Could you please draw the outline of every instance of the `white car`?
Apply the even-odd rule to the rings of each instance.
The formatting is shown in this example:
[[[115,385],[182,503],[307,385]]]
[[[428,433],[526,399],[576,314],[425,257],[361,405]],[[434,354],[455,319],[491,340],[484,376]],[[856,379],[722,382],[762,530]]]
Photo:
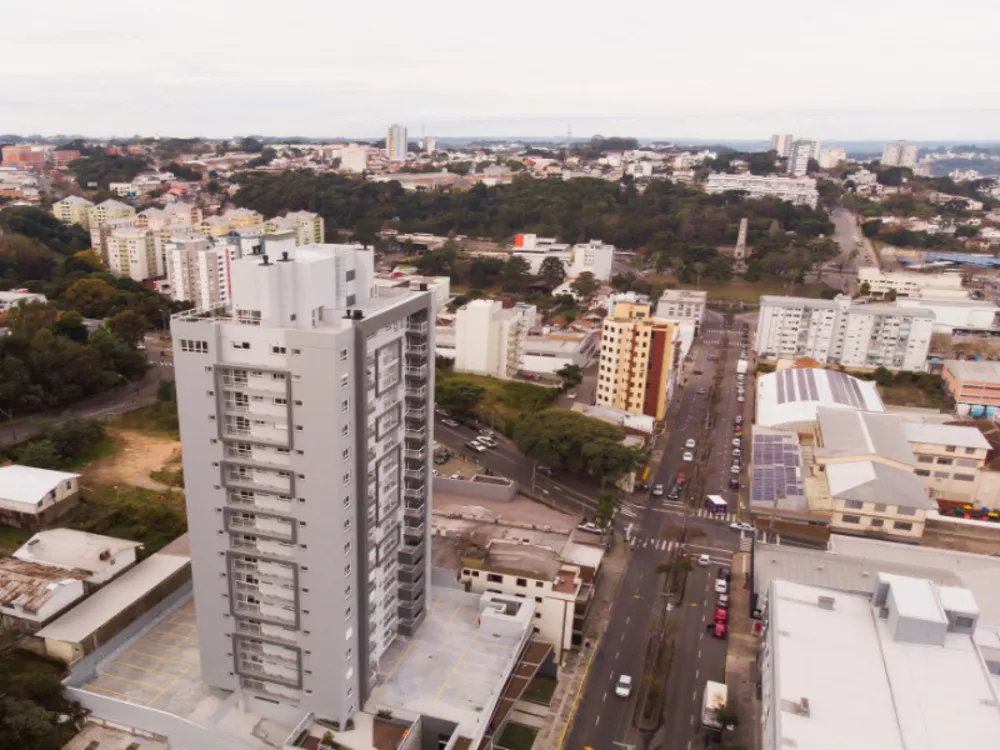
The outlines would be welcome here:
[[[754,530],[754,526],[748,523],[742,522],[734,522],[730,524],[730,528],[734,530],[753,532]]]
[[[662,484],[656,484],[653,488],[651,493],[653,497],[662,497],[664,494],[664,488]]]
[[[706,567],[710,566],[710,558],[708,554],[701,554],[698,558],[697,562],[699,566]]]
[[[480,436],[475,441],[489,448],[495,448],[498,446],[498,442],[494,438],[485,436]]]
[[[693,449],[696,447],[696,443],[695,439],[691,438],[690,438],[686,440],[684,448],[688,449]]]
[[[741,442],[740,438],[733,438],[731,442],[732,446],[735,448],[740,448],[741,446]]]
[[[728,594],[728,582],[723,578],[717,578],[714,583],[714,592],[717,594]]]
[[[735,464],[733,464],[730,470],[732,474],[734,474],[738,475],[740,472],[740,466]]]
[[[614,688],[615,695],[622,698],[627,698],[631,695],[633,681],[631,675],[621,674]]]
[[[685,451],[682,456],[682,460],[686,462],[692,462],[694,459],[693,453],[689,451]]]
[[[465,446],[478,453],[483,453],[488,449],[483,445],[476,441],[470,441],[465,443]]]

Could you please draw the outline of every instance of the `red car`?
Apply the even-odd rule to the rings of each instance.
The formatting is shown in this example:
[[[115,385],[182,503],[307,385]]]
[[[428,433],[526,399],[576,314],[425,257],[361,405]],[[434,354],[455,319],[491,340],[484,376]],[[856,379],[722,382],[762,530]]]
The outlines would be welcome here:
[[[714,638],[725,639],[727,634],[727,626],[723,623],[716,623],[712,632]]]
[[[680,485],[684,485],[686,482],[686,475],[683,473],[679,473],[677,476],[676,480],[676,484]]]
[[[726,609],[720,607],[715,610],[714,618],[715,624],[723,624],[727,623],[728,619],[728,613]]]

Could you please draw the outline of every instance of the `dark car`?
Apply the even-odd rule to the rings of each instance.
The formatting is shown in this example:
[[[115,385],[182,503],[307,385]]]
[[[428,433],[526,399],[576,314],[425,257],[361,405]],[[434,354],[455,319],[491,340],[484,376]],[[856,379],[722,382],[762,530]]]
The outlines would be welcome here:
[[[727,581],[727,582],[731,580],[731,573],[730,569],[726,568],[721,568],[717,574],[717,578],[722,579]]]
[[[554,475],[554,471],[550,467],[546,466],[538,466],[537,469],[538,472],[546,476],[552,477]]]
[[[740,487],[740,483],[738,477],[732,477],[729,482],[729,488],[733,490],[738,490]]]

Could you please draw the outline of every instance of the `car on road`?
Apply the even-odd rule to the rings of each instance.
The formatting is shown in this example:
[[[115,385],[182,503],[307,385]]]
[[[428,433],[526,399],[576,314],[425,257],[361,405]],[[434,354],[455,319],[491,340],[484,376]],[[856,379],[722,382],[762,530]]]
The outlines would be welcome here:
[[[741,439],[738,437],[736,437],[732,439],[731,443],[734,448],[740,448],[741,446]]]
[[[492,438],[495,437],[495,432],[491,429],[483,429],[478,432],[480,436]]]
[[[603,530],[598,525],[592,522],[585,522],[578,525],[577,528],[578,530],[594,533],[599,533]]]
[[[737,447],[736,447],[732,449],[732,452],[734,459],[739,459],[741,456],[741,449]]]
[[[754,526],[748,523],[742,522],[734,522],[730,524],[730,529],[742,531],[754,532]]]
[[[681,492],[681,488],[679,486],[675,485],[671,490],[667,498],[674,501],[679,500]]]
[[[490,448],[495,448],[499,445],[497,441],[491,437],[487,437],[482,435],[476,439],[477,442]]]
[[[656,484],[653,488],[651,493],[653,497],[663,497],[664,493],[664,488],[662,484]]]
[[[717,573],[717,579],[721,579],[729,582],[731,578],[731,573],[730,569],[726,568],[721,568]]]
[[[538,466],[537,469],[538,472],[546,476],[550,477],[554,476],[554,471],[550,467],[542,465],[544,466]]]
[[[728,609],[730,605],[730,598],[728,594],[720,594],[717,598],[717,607],[720,608]]]
[[[693,373],[695,375],[702,375],[704,371],[700,370],[694,370]]]
[[[737,425],[734,429],[734,435],[737,437],[741,437],[743,433],[743,430],[742,425]]]
[[[477,453],[484,453],[487,449],[484,445],[474,440],[472,441],[466,441],[465,446]]]
[[[739,474],[740,472],[740,466],[737,464],[733,464],[730,470],[731,474]]]
[[[460,427],[460,423],[454,419],[448,418],[444,418],[441,420],[444,425],[454,428]]]
[[[707,394],[707,389],[705,388],[698,388],[697,393],[697,395],[702,396]]]
[[[682,460],[685,462],[692,462],[694,459],[693,453],[689,451],[685,451],[682,456]]]
[[[682,486],[686,483],[686,476],[684,472],[679,472],[675,480],[677,485]]]
[[[630,696],[632,689],[632,678],[630,675],[622,674],[619,677],[614,689],[616,697],[627,698]]]
[[[714,583],[714,592],[717,594],[728,594],[728,583],[725,579],[717,578]]]
[[[696,445],[696,443],[695,439],[691,438],[690,438],[686,440],[685,444],[685,448],[688,449],[694,449]]]
[[[714,361],[714,355],[710,354],[709,354],[707,358],[708,361]]]
[[[708,567],[710,564],[710,556],[707,554],[700,554],[697,560],[698,565],[704,567]]]
[[[714,621],[717,623],[728,623],[728,611],[724,608],[720,607],[715,610],[714,617]]]
[[[743,419],[742,415],[736,415],[734,419],[734,424],[738,425],[742,425]]]
[[[726,639],[727,633],[727,628],[726,624],[722,623],[715,623],[712,633],[713,637],[720,639]]]
[[[733,490],[739,490],[740,486],[738,475],[730,478],[729,483],[729,488]]]

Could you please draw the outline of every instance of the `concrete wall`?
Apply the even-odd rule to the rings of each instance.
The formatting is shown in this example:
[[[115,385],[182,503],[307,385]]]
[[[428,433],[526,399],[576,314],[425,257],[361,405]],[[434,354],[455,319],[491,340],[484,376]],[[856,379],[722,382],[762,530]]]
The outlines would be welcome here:
[[[476,499],[482,499],[506,502],[512,501],[517,494],[519,485],[515,481],[499,477],[486,477],[478,475],[471,480],[453,479],[436,475],[433,480],[433,492],[459,495]]]

